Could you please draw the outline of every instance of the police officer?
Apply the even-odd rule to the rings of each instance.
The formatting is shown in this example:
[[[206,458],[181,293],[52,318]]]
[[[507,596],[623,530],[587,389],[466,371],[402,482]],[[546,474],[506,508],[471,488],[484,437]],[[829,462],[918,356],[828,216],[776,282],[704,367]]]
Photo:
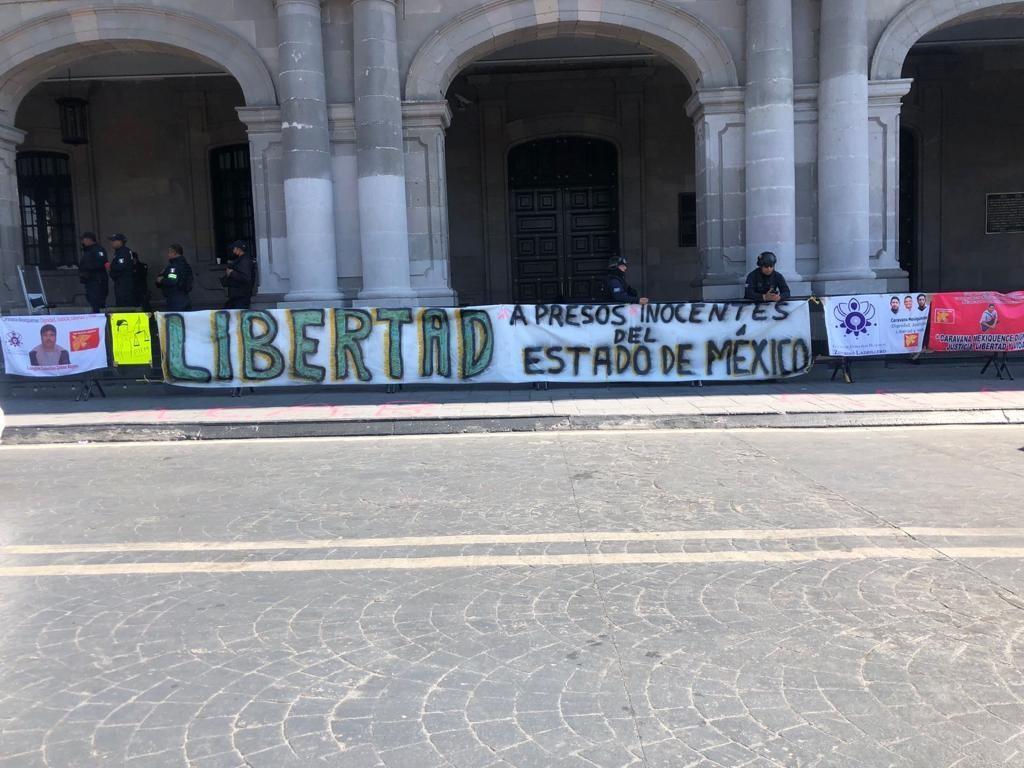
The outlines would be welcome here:
[[[127,247],[127,236],[121,233],[117,233],[108,238],[113,250],[109,271],[110,277],[114,284],[115,296],[115,307],[135,307],[139,304],[136,292],[136,282],[135,275],[137,259],[133,251]]]
[[[634,303],[647,304],[649,299],[639,296],[637,290],[630,286],[625,277],[628,267],[627,259],[620,256],[611,260],[605,282],[609,302],[619,304]]]
[[[109,289],[107,270],[107,256],[105,251],[96,241],[96,235],[91,232],[84,232],[81,238],[82,252],[79,263],[79,280],[85,289],[86,298],[93,313],[102,312],[105,307]]]
[[[184,257],[183,247],[176,243],[170,245],[167,252],[168,262],[156,280],[166,300],[166,310],[174,312],[191,311],[192,307],[190,294],[193,284],[193,271]]]
[[[250,309],[253,284],[252,265],[245,243],[241,241],[235,241],[230,246],[230,251],[224,276],[220,279],[221,285],[227,289],[227,300],[225,304],[226,309]]]
[[[761,302],[775,302],[787,300],[791,295],[790,289],[783,275],[775,270],[777,259],[776,255],[769,251],[761,253],[757,259],[757,268],[747,275],[745,289],[745,298],[750,301]]]

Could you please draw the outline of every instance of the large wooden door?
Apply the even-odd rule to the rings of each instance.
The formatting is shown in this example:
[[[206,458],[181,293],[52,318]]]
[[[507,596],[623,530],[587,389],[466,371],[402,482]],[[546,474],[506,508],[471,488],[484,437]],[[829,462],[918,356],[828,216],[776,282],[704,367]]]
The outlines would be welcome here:
[[[515,301],[522,303],[591,302],[604,298],[604,278],[609,259],[618,252],[618,207],[617,154],[613,145],[605,141],[576,137],[561,137],[533,142],[516,147],[510,155],[509,166],[512,244],[512,272]]]

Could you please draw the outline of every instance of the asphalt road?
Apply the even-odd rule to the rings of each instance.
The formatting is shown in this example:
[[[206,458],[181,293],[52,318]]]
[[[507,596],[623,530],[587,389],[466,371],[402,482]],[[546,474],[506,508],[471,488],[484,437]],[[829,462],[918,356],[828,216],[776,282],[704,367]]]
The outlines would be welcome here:
[[[1024,765],[1024,428],[983,428],[547,434],[0,448],[0,766],[94,766],[520,768],[808,766],[975,768]]]

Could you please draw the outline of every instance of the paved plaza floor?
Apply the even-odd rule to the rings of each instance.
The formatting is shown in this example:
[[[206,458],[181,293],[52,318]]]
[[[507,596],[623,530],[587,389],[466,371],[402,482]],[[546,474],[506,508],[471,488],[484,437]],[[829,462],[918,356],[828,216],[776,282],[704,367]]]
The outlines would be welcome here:
[[[1,447],[0,457],[0,766],[42,766],[455,768],[812,767],[983,768],[1024,765],[1024,427],[1005,426],[890,429],[532,433],[504,435]]]

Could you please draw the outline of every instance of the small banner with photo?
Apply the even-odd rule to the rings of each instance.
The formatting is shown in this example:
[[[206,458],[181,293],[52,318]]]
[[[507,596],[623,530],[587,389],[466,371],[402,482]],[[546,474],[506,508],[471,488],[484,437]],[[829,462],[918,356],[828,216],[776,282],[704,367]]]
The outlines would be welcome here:
[[[825,316],[830,354],[839,357],[910,354],[921,353],[929,316],[930,296],[922,293],[877,294],[825,297],[824,302]]]
[[[31,377],[54,377],[67,376],[107,368],[106,333],[107,317],[102,314],[33,316],[0,317],[0,336],[6,373]]]

